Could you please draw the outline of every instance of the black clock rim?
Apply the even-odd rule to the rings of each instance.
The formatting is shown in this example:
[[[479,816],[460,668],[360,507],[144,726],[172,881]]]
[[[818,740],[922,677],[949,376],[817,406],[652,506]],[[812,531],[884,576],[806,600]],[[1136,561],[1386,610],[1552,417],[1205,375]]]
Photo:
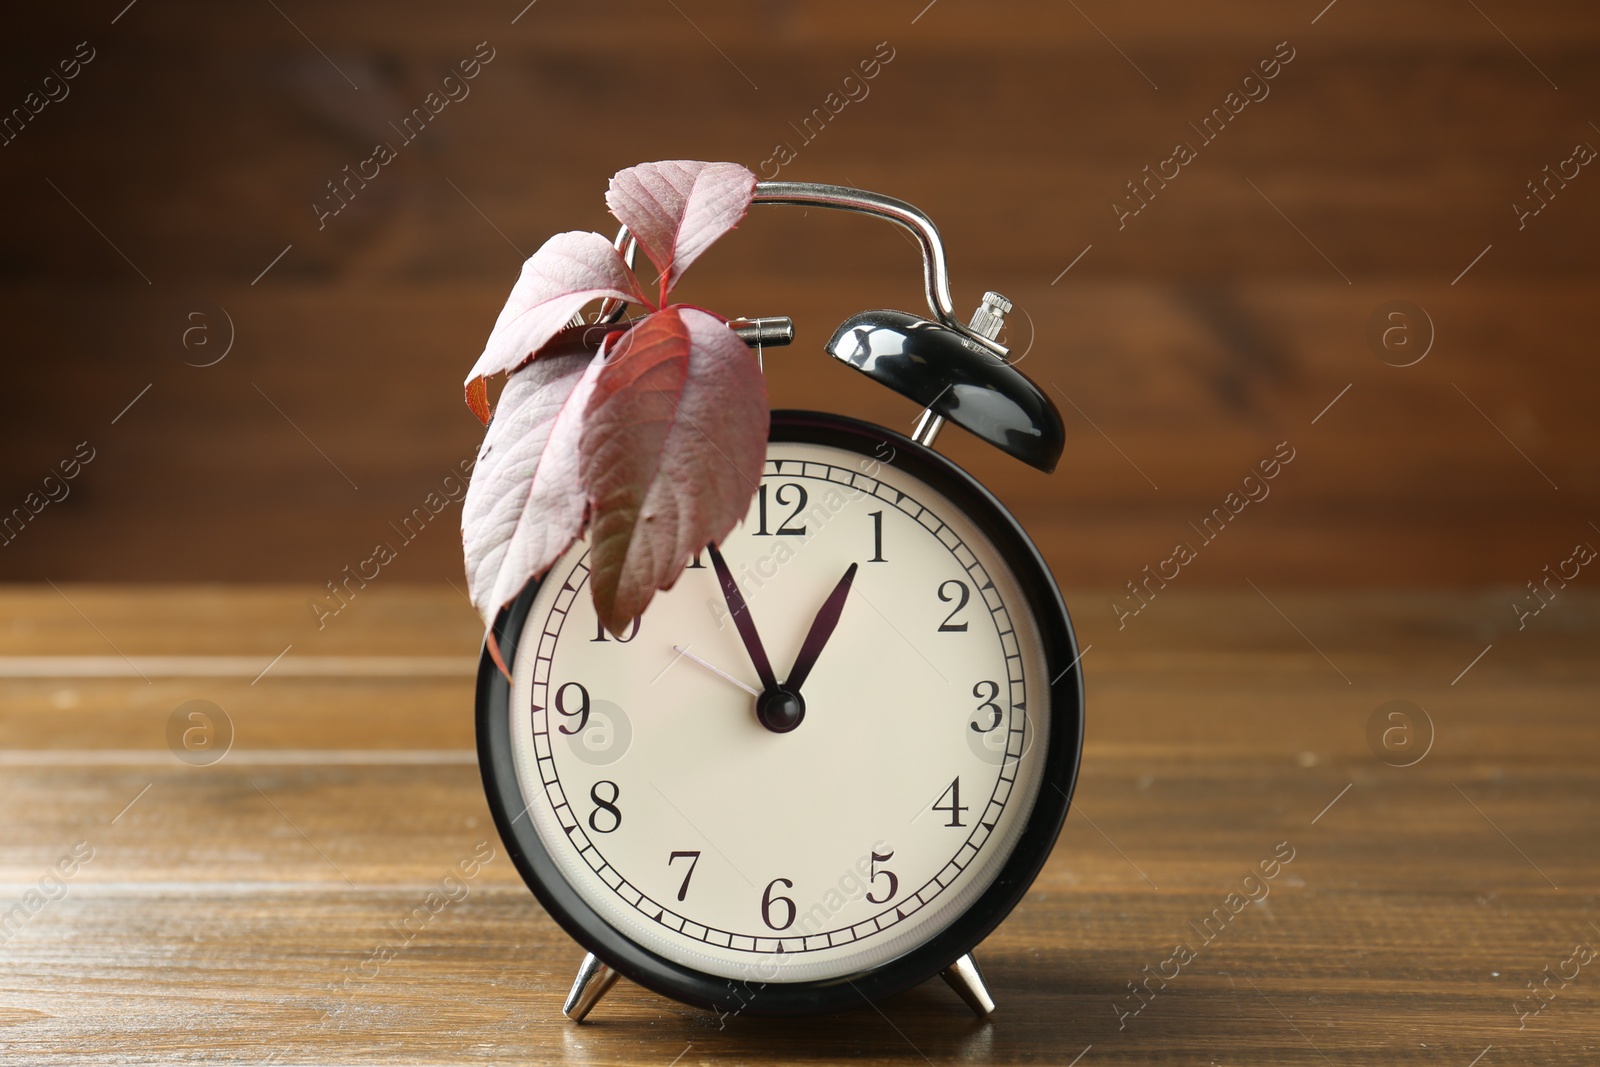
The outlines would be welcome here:
[[[1051,734],[1038,796],[1022,833],[996,879],[973,904],[935,937],[900,956],[850,976],[792,983],[747,982],[697,971],[665,958],[627,938],[590,907],[564,878],[525,814],[512,752],[509,719],[511,686],[485,651],[481,658],[477,684],[477,733],[479,761],[489,808],[512,861],[545,910],[579,945],[628,979],[659,994],[724,1015],[791,1016],[842,1010],[899,993],[931,978],[980,944],[1015,909],[1049,858],[1067,814],[1077,778],[1084,734],[1084,701],[1076,638],[1060,591],[1041,555],[1016,520],[988,490],[950,460],[889,429],[842,416],[808,411],[774,410],[769,440],[833,446],[884,462],[924,481],[962,510],[988,536],[1012,569],[1040,629],[1051,686]],[[500,650],[512,658],[540,583],[535,580],[499,615],[494,628]],[[885,444],[895,452],[884,461],[878,452]]]

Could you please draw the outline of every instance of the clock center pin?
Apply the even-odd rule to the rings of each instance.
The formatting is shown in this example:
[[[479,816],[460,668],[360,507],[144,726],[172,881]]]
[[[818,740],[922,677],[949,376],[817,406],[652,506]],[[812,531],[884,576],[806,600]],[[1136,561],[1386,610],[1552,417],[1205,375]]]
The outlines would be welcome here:
[[[783,687],[765,690],[756,700],[756,714],[759,722],[768,729],[776,733],[786,733],[792,731],[803,721],[806,709],[804,699],[800,693]]]

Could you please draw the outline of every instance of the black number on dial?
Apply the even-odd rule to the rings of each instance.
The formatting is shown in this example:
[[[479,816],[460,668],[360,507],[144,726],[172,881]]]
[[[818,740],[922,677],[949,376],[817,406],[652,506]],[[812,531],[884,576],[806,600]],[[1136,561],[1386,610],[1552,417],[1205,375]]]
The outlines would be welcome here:
[[[795,921],[797,910],[794,900],[781,895],[774,897],[772,893],[774,888],[780,884],[787,888],[793,888],[793,882],[785,878],[773,879],[766,888],[762,900],[762,919],[769,928],[781,931],[791,926]],[[780,923],[773,921],[772,911],[774,904],[781,904],[787,908],[787,918]]]
[[[628,643],[636,637],[639,631],[640,620],[635,618],[624,635],[617,636],[615,640],[621,643]],[[596,624],[597,634],[590,643],[603,643],[608,642],[612,639],[598,619]]]
[[[950,821],[944,825],[948,827],[962,827],[966,825],[961,820],[961,813],[969,809],[969,806],[961,805],[959,797],[959,777],[957,777],[941,795],[938,801],[932,806],[932,810],[948,812],[950,816]],[[948,805],[943,803],[948,798]]]
[[[793,489],[796,500],[793,511],[777,528],[776,534],[790,536],[805,535],[807,531],[804,524],[794,527],[789,526],[804,510],[808,502],[808,495],[806,489],[798,483],[783,483],[775,492],[776,503],[781,506],[786,506],[790,503],[788,491]],[[758,505],[759,527],[756,535],[772,535],[768,528],[768,486],[764,483],[758,488]]]
[[[687,569],[704,569],[705,565],[702,560],[702,553],[698,550],[694,555],[692,561],[688,564]]]
[[[674,851],[670,853],[669,866],[677,859],[686,857],[692,859],[677,895],[677,900],[681,902],[685,900],[690,881],[702,852],[696,851]]]
[[[589,814],[588,823],[591,829],[598,833],[610,833],[618,829],[622,820],[622,814],[616,804],[620,796],[620,788],[614,781],[601,780],[592,787],[590,793],[591,800],[598,806]],[[610,826],[604,828],[598,825],[602,811],[610,816]],[[610,798],[601,797],[601,789],[604,785],[610,788]]]
[[[976,711],[988,710],[993,718],[987,726],[980,726],[977,721],[969,723],[970,730],[980,733],[991,732],[1001,724],[1003,713],[1001,708],[994,700],[1000,688],[997,682],[986,679],[975,684],[971,693],[982,701]],[[981,691],[985,686],[989,687],[987,694]]]
[[[590,713],[590,696],[584,686],[576,682],[567,682],[557,690],[555,703],[556,709],[561,715],[570,717],[576,716],[578,720],[575,726],[570,727],[564,723],[558,727],[558,732],[568,735],[580,734],[586,727]],[[569,709],[567,694],[570,689],[575,689],[579,696],[579,705],[574,709]]]
[[[874,526],[874,554],[867,562],[885,562],[883,555],[883,510],[870,513]]]
[[[956,579],[948,579],[938,587],[938,597],[941,602],[948,603],[955,602],[955,606],[945,620],[938,628],[939,632],[967,632],[968,626],[967,622],[954,623],[955,616],[964,609],[970,598],[970,590],[964,582]],[[956,588],[954,592],[947,592],[952,585]]]
[[[868,882],[875,885],[878,877],[886,877],[888,881],[888,887],[881,899],[870,892],[865,896],[868,901],[875,904],[885,904],[894,898],[898,891],[899,885],[898,878],[893,872],[886,870],[879,872],[876,868],[878,863],[886,862],[893,857],[893,851],[883,854],[871,853],[871,876]]]

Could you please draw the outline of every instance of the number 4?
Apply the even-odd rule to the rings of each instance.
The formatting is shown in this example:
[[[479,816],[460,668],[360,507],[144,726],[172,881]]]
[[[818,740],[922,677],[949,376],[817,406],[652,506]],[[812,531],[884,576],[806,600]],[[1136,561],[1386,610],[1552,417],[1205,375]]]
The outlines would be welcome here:
[[[948,812],[950,816],[950,821],[944,825],[948,827],[962,827],[966,825],[961,821],[960,813],[970,809],[969,806],[961,805],[959,798],[959,777],[956,777],[941,795],[938,802],[933,805],[931,810]],[[950,799],[948,805],[943,804],[946,798]]]

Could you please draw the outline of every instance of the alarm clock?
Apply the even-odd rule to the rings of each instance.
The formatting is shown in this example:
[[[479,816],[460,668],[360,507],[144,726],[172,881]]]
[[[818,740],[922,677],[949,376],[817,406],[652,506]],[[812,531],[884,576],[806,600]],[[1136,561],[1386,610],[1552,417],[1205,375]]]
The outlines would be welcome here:
[[[843,1009],[903,991],[939,973],[979,1016],[995,1008],[971,952],[1018,904],[1051,853],[1070,804],[1081,753],[1085,713],[1076,641],[1059,589],[1037,548],[991,492],[932,446],[947,421],[1040,470],[1052,471],[1064,445],[1060,417],[1046,395],[1009,363],[998,337],[1010,302],[990,292],[967,324],[954,316],[944,249],[932,220],[904,201],[847,187],[762,181],[752,202],[842,209],[885,218],[906,228],[921,246],[930,317],[873,309],[846,320],[825,346],[831,356],[923,406],[914,434],[813,411],[773,410],[764,472],[747,517],[719,545],[708,545],[630,627],[615,636],[599,624],[589,593],[589,542],[583,537],[499,614],[493,629],[510,677],[484,651],[477,682],[477,747],[489,806],[510,857],[544,908],[587,953],[562,1010],[579,1023],[620,977],[717,1014],[794,1015]],[[753,348],[788,343],[793,323],[778,317],[730,323]],[[608,304],[596,318],[614,322],[625,309]],[[625,228],[616,241],[631,261],[634,245]]]

